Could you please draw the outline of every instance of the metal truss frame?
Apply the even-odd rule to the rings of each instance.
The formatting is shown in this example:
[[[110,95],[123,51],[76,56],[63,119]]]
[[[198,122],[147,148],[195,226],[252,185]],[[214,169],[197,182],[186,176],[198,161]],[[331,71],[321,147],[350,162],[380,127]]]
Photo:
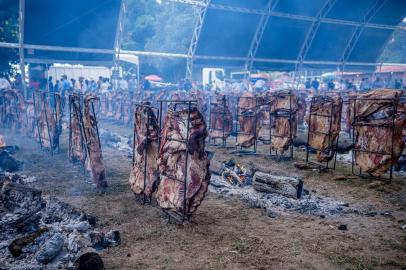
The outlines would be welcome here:
[[[115,50],[105,49],[97,49],[83,48],[39,45],[25,44],[24,48],[28,49],[50,51],[70,52],[87,53],[105,54],[109,54],[113,55],[115,52]],[[156,57],[179,58],[187,59],[191,57],[186,54],[168,53],[156,52],[152,52],[129,50],[120,50],[122,53],[135,55],[140,56]],[[246,57],[236,57],[214,56],[195,55],[193,59],[202,60],[232,61],[240,62],[244,62],[249,59]],[[281,59],[269,58],[254,58],[253,61],[255,62],[272,63],[280,63],[295,64],[299,62],[296,60]],[[317,65],[338,65],[341,63],[338,61],[320,61],[304,60],[302,64]],[[371,62],[347,62],[346,65],[365,66],[376,66],[380,63]],[[17,43],[0,42],[0,47],[7,48],[19,48],[19,44]]]
[[[24,47],[24,34],[25,14],[25,0],[19,0],[19,48],[19,53],[21,76],[23,91],[25,97],[28,95],[25,82],[26,78],[25,68]]]
[[[356,28],[348,42],[342,55],[340,59],[341,64],[340,66],[341,70],[344,70],[345,68],[346,63],[351,55],[353,50],[358,43],[358,41],[364,30],[367,24],[374,18],[381,8],[385,5],[388,0],[375,0],[374,4],[369,9],[362,19],[362,23],[358,26]]]
[[[125,4],[125,0],[121,0],[120,10],[118,19],[117,24],[115,40],[114,46],[113,65],[115,70],[117,71],[119,70],[120,62],[120,54],[122,39],[122,35],[124,28],[124,21],[126,10]],[[115,91],[118,87],[118,78],[115,78],[113,84],[113,88]]]
[[[200,36],[201,30],[203,26],[206,14],[208,7],[210,4],[211,0],[204,0],[204,5],[200,6],[199,5],[198,16],[194,29],[190,45],[188,51],[187,65],[186,70],[186,77],[187,79],[191,79],[193,72],[193,65],[195,53],[198,45]]]
[[[227,11],[244,13],[262,15],[268,13],[268,11],[259,9],[254,9],[238,7],[216,4],[211,3],[207,6],[209,8]],[[319,19],[316,17],[301,15],[279,12],[272,11],[268,14],[272,17],[277,17],[293,19],[314,22]],[[328,18],[322,18],[319,20],[323,23],[326,23],[342,25],[357,26],[363,25],[363,23],[361,22],[344,20]],[[364,27],[372,28],[385,29],[395,30],[398,28],[397,26],[381,24],[365,23]],[[198,6],[205,6],[205,3],[203,1],[189,0],[167,0],[173,2],[193,5]]]
[[[252,70],[254,61],[253,61],[255,57],[260,44],[261,44],[262,38],[269,20],[270,16],[270,12],[272,12],[277,5],[279,1],[280,0],[268,0],[268,2],[266,8],[266,13],[262,14],[259,21],[257,25],[256,31],[252,40],[251,43],[245,65],[245,70],[250,74]]]
[[[312,45],[314,39],[317,33],[322,20],[329,12],[338,0],[327,0],[326,2],[320,10],[317,15],[317,20],[313,22],[308,31],[305,38],[300,50],[299,54],[297,58],[298,63],[296,63],[295,68],[295,74],[296,76],[300,70],[301,73],[303,65],[303,62],[307,55]]]

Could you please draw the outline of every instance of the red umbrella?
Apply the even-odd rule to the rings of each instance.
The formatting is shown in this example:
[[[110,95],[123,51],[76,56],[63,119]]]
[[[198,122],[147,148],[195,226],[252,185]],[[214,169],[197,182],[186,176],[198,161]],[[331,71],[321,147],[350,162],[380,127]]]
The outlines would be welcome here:
[[[145,79],[151,81],[160,81],[164,80],[160,77],[156,75],[149,75],[144,78]]]

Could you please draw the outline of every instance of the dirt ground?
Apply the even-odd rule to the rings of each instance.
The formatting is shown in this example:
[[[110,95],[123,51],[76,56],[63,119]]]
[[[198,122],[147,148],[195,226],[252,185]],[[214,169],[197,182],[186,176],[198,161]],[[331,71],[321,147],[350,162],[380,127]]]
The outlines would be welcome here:
[[[254,162],[286,175],[295,174],[303,177],[305,188],[317,194],[336,200],[342,201],[359,210],[359,213],[321,216],[305,215],[290,211],[281,212],[274,218],[266,216],[263,210],[250,208],[246,203],[234,198],[226,198],[209,192],[192,219],[193,223],[182,226],[168,223],[161,211],[154,206],[142,206],[136,203],[127,183],[132,160],[125,154],[108,147],[103,148],[109,186],[106,194],[98,195],[85,177],[81,168],[68,162],[67,155],[67,133],[63,134],[60,154],[51,157],[46,151],[42,151],[34,140],[1,131],[9,145],[18,144],[21,148],[16,157],[25,162],[22,173],[35,176],[38,180],[31,185],[98,217],[97,226],[105,230],[118,229],[121,233],[122,242],[120,246],[103,250],[101,254],[107,269],[298,269],[406,269],[406,230],[400,227],[406,224],[406,179],[397,175],[392,182],[374,181],[358,178],[341,181],[334,180],[335,175],[350,174],[350,166],[339,163],[336,171],[324,173],[296,170],[292,162],[277,162],[261,157],[234,157],[242,163]],[[99,126],[126,136],[131,135],[131,128],[121,127],[102,121]],[[210,148],[216,152],[214,158],[222,162],[230,157],[229,150]],[[337,230],[340,224],[346,224],[349,230],[343,231]],[[301,160],[304,154],[298,152],[296,161]]]

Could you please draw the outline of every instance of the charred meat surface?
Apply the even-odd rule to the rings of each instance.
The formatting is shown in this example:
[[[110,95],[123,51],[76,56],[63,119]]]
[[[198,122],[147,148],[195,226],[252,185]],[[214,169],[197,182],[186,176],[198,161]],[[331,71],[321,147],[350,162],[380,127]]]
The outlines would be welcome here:
[[[75,162],[81,162],[84,166],[87,155],[87,152],[85,143],[83,121],[82,114],[81,110],[80,97],[76,95],[72,95],[69,99],[70,107],[70,134],[71,138],[70,139],[69,152],[69,157],[70,161]]]
[[[205,122],[201,113],[195,108],[176,111],[171,108],[169,108],[161,135],[162,139],[160,149],[158,162],[161,180],[156,194],[157,202],[163,209],[167,209],[190,216],[197,208],[201,203],[207,191],[210,179],[209,160],[205,151],[205,140],[208,135]],[[190,112],[189,135],[188,132],[188,118]],[[186,178],[186,191],[184,181]],[[189,156],[186,161],[187,151]],[[185,176],[185,168],[187,172]]]
[[[34,98],[35,114],[37,128],[36,129],[36,135],[42,146],[47,148],[54,149],[57,147],[59,140],[60,133],[57,128],[57,125],[54,112],[50,106],[45,92],[35,92],[33,98]]]
[[[350,100],[350,105],[352,112],[351,116],[352,122],[355,127],[355,160],[357,165],[360,166],[361,170],[373,176],[380,176],[386,172],[389,168],[397,162],[405,146],[402,135],[402,132],[406,124],[406,115],[400,111],[396,112],[395,108],[399,105],[401,91],[397,91],[390,89],[379,89],[368,93],[354,96]]]
[[[217,94],[212,99],[210,114],[210,138],[225,138],[229,137],[232,130],[233,118],[225,95]]]
[[[153,110],[149,102],[143,104],[143,106],[137,106],[134,115],[134,132],[136,136],[134,148],[134,162],[129,181],[130,182],[131,190],[136,194],[144,194],[150,197],[155,190],[159,178],[158,165],[157,163],[159,146],[158,145],[159,128],[158,126],[157,119]],[[144,175],[144,169],[146,173]]]
[[[316,159],[320,162],[328,162],[334,157],[336,140],[339,135],[340,131],[341,118],[342,100],[340,96],[318,96],[313,98],[310,112],[309,135],[309,146],[317,151]]]
[[[296,115],[298,108],[298,100],[296,95],[292,91],[288,90],[282,90],[276,92],[272,94],[270,101],[271,124],[272,140],[270,146],[272,150],[276,151],[281,154],[285,152],[293,142],[293,140],[296,136],[297,132],[297,119]]]
[[[107,184],[105,174],[105,167],[103,163],[103,159],[101,146],[98,133],[98,129],[96,116],[94,113],[94,102],[99,98],[93,95],[87,95],[84,100],[84,127],[86,143],[88,152],[88,156],[85,167],[91,174],[94,183],[96,184],[97,188],[103,188],[107,187]]]
[[[257,109],[256,98],[251,92],[245,92],[240,98],[238,104],[238,110],[237,108],[238,115],[237,120],[239,123],[240,128],[239,132],[237,136],[237,146],[245,147],[246,148],[250,147],[254,145],[256,140],[256,119]]]

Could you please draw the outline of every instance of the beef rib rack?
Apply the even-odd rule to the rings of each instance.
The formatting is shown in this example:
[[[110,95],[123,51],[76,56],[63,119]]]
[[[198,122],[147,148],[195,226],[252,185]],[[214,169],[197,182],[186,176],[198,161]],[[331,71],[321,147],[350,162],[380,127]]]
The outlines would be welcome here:
[[[209,131],[211,139],[220,138],[225,138],[229,137],[232,130],[233,118],[230,110],[229,109],[228,103],[225,95],[221,94],[216,94],[212,99],[210,106],[211,106],[210,111],[210,131]]]
[[[36,129],[36,134],[40,143],[44,147],[49,148],[53,150],[55,149],[59,140],[59,133],[57,132],[57,128],[55,118],[52,110],[49,105],[46,94],[45,92],[39,92],[34,93],[33,97],[34,99],[37,130]]]
[[[129,180],[132,191],[136,194],[143,194],[150,198],[155,190],[158,183],[159,177],[158,165],[157,163],[159,146],[158,142],[159,132],[159,128],[155,114],[149,102],[145,102],[145,103],[136,107],[134,115],[134,133],[136,137],[134,145],[134,162]],[[145,169],[146,174],[143,173]]]
[[[105,175],[105,167],[103,163],[102,151],[99,136],[97,121],[94,108],[94,102],[100,99],[94,95],[90,94],[85,97],[84,102],[84,131],[85,135],[84,137],[86,141],[87,155],[85,166],[86,170],[90,173],[93,181],[97,188],[103,188],[107,187],[107,183]]]
[[[316,158],[318,162],[328,162],[334,157],[335,151],[335,146],[337,142],[337,137],[339,136],[341,123],[342,98],[336,95],[331,96],[317,96],[312,99],[310,110],[309,128],[308,130],[309,146],[317,151]]]
[[[69,95],[70,124],[69,125],[70,132],[69,135],[70,136],[69,141],[69,150],[68,152],[70,162],[79,162],[84,166],[87,155],[86,145],[84,137],[84,125],[80,98],[77,94]]]
[[[160,181],[156,195],[157,202],[161,208],[178,213],[182,213],[182,217],[190,217],[201,203],[207,191],[210,179],[210,173],[209,168],[210,162],[205,151],[205,140],[208,135],[206,124],[202,115],[195,107],[177,110],[170,106],[164,121],[164,125],[161,133],[162,139],[160,146],[158,162],[160,177]]]
[[[240,147],[248,148],[254,145],[256,141],[256,136],[257,132],[256,127],[257,106],[256,101],[256,97],[250,92],[245,92],[239,99],[237,110],[237,120],[239,124],[240,129],[237,135],[237,146],[242,146]]]
[[[270,149],[282,154],[285,152],[293,142],[293,140],[296,136],[297,132],[297,118],[296,114],[298,110],[298,100],[296,95],[290,90],[283,90],[275,92],[271,95],[270,102],[271,126],[271,133],[272,135]]]
[[[374,176],[378,177],[385,173],[389,168],[397,162],[405,146],[402,136],[402,131],[405,127],[406,123],[406,114],[396,109],[399,104],[400,97],[403,92],[390,89],[378,89],[365,94],[359,94],[351,97],[350,102],[351,113],[350,117],[355,130],[355,144],[354,149],[355,161],[362,171]]]

